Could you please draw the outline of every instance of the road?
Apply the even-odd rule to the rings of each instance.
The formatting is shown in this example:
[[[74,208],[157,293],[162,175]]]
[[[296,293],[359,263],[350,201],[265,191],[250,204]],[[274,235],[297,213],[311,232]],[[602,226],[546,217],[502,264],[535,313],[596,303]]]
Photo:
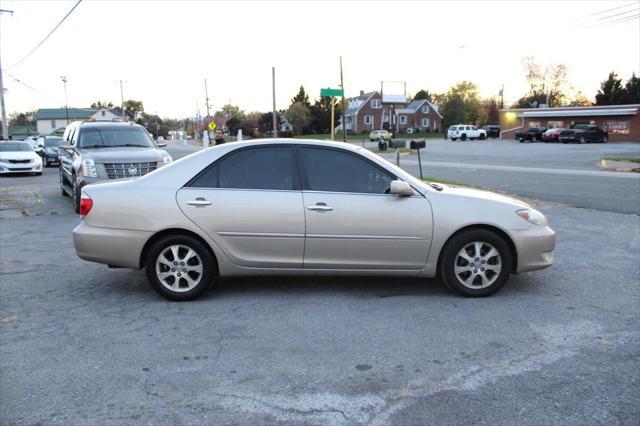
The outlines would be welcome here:
[[[55,169],[46,169],[44,177],[0,177],[0,407],[0,424],[103,425],[142,424],[465,424],[638,424],[640,420],[640,216],[606,209],[576,208],[558,190],[571,175],[551,175],[560,185],[547,187],[548,193],[564,201],[551,204],[544,193],[537,203],[558,233],[557,262],[551,269],[515,276],[495,297],[469,300],[453,295],[436,280],[337,278],[253,278],[221,281],[200,300],[190,303],[168,303],[149,288],[143,273],[84,262],[75,256],[70,234],[78,222],[68,198],[60,196]],[[602,190],[614,194],[629,178],[592,177],[601,180]],[[177,158],[193,149],[172,143],[167,149]],[[573,160],[554,163],[553,168],[576,169]],[[511,164],[523,167],[543,167],[538,161]],[[482,157],[478,164],[507,165]],[[436,159],[451,163],[457,152]],[[626,194],[635,203],[640,197],[638,192]],[[507,185],[505,191],[522,195]]]

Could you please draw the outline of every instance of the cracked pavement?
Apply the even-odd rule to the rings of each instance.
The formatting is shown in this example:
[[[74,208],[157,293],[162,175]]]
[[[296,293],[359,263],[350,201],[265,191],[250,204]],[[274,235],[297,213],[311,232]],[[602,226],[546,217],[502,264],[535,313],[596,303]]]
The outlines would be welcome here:
[[[60,197],[54,169],[46,169],[45,176],[0,178],[2,189],[33,191],[39,202],[29,204],[24,214],[2,216],[0,226],[0,424],[94,425],[235,424],[305,424],[356,425],[484,423],[491,424],[638,424],[640,417],[640,216],[540,202],[540,206],[558,234],[557,263],[551,269],[516,276],[495,296],[483,299],[457,298],[436,280],[349,278],[260,278],[225,280],[196,302],[171,304],[151,290],[142,271],[111,269],[76,258],[70,232],[79,223],[68,198]]]

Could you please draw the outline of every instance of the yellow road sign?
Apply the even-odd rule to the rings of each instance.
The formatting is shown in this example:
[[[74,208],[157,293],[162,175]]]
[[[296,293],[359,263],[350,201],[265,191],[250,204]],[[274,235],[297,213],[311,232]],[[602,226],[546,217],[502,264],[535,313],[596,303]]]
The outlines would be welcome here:
[[[215,130],[217,128],[217,124],[213,121],[212,121],[208,124],[208,128],[211,130]]]

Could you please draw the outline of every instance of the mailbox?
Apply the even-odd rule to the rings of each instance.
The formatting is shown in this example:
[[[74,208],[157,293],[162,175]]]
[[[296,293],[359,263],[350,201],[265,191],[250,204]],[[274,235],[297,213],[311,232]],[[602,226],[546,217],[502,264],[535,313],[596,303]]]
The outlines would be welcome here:
[[[405,148],[406,146],[406,141],[403,139],[392,139],[391,141],[390,139],[389,146],[392,148]]]
[[[412,140],[410,143],[410,149],[418,149],[425,148],[426,146],[426,140],[424,139],[420,140]]]

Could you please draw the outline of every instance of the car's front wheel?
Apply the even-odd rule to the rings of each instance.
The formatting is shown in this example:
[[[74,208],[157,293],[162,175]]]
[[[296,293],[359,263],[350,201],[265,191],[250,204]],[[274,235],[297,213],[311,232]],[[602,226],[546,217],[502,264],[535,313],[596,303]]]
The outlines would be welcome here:
[[[486,138],[485,134],[480,134],[479,137],[480,140],[485,140]]]
[[[193,300],[199,297],[208,290],[217,274],[217,266],[208,249],[199,241],[193,237],[181,235],[172,235],[162,238],[154,243],[148,252],[146,258],[146,274],[149,282],[153,289],[165,298],[174,301],[184,301]]]
[[[446,245],[442,254],[440,268],[440,276],[446,285],[455,292],[465,296],[474,297],[488,296],[495,293],[506,283],[512,270],[513,258],[510,250],[503,238],[491,231],[484,229],[471,229],[454,236]]]

